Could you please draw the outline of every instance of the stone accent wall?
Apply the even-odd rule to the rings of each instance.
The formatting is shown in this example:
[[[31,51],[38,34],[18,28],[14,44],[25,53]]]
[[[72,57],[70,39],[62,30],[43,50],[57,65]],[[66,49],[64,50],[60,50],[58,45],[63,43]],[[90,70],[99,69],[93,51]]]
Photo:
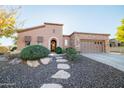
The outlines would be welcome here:
[[[109,35],[97,34],[92,34],[88,33],[90,34],[87,34],[83,33],[85,34],[81,33],[80,34],[78,33],[74,33],[73,35],[72,33],[71,39],[73,42],[72,47],[76,48],[77,51],[81,51],[80,48],[80,40],[84,40],[82,39],[87,40],[99,40],[104,41],[104,47],[103,45],[104,49],[103,47],[104,51],[105,52],[109,52]]]

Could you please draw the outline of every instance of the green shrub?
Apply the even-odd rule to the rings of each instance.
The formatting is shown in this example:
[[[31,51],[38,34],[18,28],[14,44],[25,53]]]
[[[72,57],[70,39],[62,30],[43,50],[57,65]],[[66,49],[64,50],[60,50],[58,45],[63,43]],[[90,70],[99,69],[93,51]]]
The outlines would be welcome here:
[[[76,59],[77,57],[77,51],[73,48],[66,48],[66,55],[68,59],[72,61]]]
[[[32,46],[28,46],[21,51],[20,57],[24,60],[37,60],[41,58],[47,57],[49,53],[49,50],[43,46],[39,45],[30,45]]]
[[[56,53],[58,54],[62,54],[62,48],[61,47],[57,47],[55,50]]]
[[[66,49],[63,48],[62,51],[62,53],[66,53]]]

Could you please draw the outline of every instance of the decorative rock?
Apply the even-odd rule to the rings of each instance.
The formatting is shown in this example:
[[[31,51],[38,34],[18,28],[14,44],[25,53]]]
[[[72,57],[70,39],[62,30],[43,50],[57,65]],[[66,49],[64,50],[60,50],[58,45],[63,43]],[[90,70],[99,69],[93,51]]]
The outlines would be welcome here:
[[[56,59],[62,59],[64,57],[56,57]]]
[[[57,55],[56,53],[53,53],[49,54],[49,56],[53,57]]]
[[[22,62],[22,60],[18,58],[15,58],[8,63],[14,65],[17,64],[18,64]]]
[[[62,79],[67,79],[71,76],[70,73],[67,72],[63,70],[60,70],[53,75],[52,76],[51,78]]]
[[[58,59],[55,61],[60,62],[67,62],[69,60],[63,59]]]
[[[50,84],[44,84],[40,87],[43,88],[62,88],[63,86],[59,84],[52,83]]]
[[[16,50],[12,52],[9,53],[12,54],[18,54],[22,51]]]
[[[37,61],[27,61],[27,65],[31,67],[36,67],[40,65],[41,64]]]
[[[44,59],[40,59],[41,63],[45,65],[50,63],[51,59],[52,58],[42,58]]]
[[[67,64],[58,64],[57,67],[59,69],[70,69],[70,66]]]

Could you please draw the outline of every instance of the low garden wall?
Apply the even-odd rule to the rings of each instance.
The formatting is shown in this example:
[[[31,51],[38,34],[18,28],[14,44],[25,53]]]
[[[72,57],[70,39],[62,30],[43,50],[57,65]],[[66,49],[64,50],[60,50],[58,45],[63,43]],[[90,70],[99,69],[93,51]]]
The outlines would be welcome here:
[[[110,52],[115,52],[120,53],[124,53],[124,47],[111,47],[110,50]]]

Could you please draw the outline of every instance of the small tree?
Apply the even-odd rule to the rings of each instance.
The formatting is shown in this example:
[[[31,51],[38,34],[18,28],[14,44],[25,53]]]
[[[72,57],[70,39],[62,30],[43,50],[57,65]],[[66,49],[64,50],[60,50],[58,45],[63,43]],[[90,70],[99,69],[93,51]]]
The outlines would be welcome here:
[[[116,29],[118,30],[116,34],[116,39],[121,42],[124,42],[124,19],[121,20],[122,23],[123,24]]]
[[[18,21],[17,20],[19,16],[18,14],[18,10],[22,7],[18,6],[20,7],[13,7],[15,8],[11,7],[7,8],[3,7],[5,8],[1,7],[0,8],[0,38],[4,37],[13,39],[14,43],[16,42],[17,38],[16,31],[17,33],[17,27],[21,26],[23,23]]]
[[[15,24],[16,23],[15,14],[17,13],[13,12],[7,11],[4,9],[0,9],[0,37],[4,36],[7,37],[11,37],[11,35],[15,33]]]

